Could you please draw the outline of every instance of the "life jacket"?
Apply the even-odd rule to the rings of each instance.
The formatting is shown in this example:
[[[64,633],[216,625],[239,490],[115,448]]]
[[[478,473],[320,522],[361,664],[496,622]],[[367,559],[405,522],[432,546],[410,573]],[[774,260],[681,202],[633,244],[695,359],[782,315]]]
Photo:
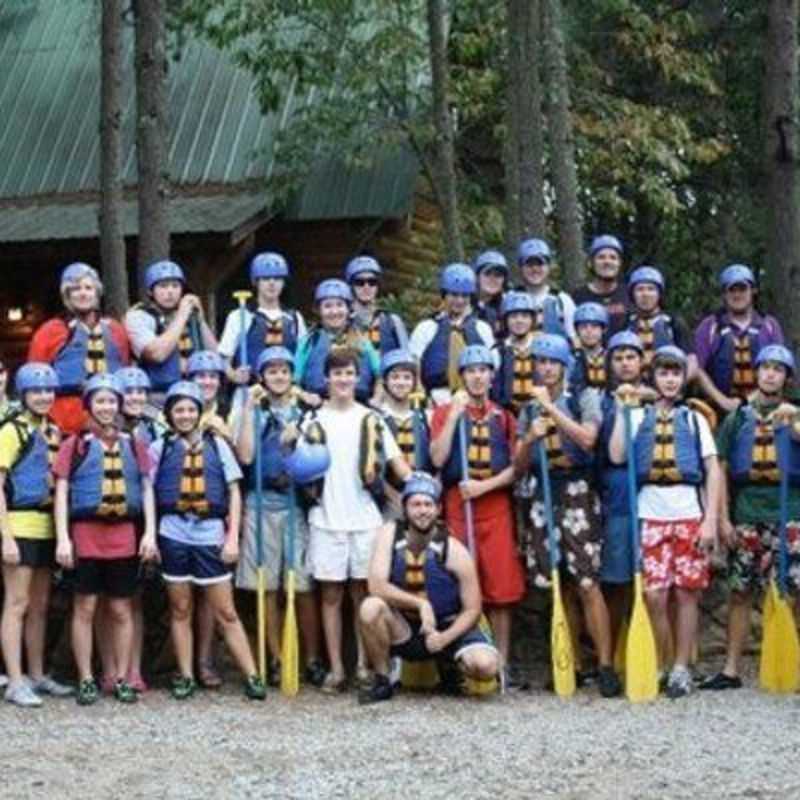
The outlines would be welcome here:
[[[428,392],[437,388],[448,388],[455,389],[459,384],[457,363],[460,352],[465,346],[484,343],[477,330],[477,316],[472,312],[466,317],[461,325],[453,325],[446,313],[442,312],[433,318],[437,326],[435,335],[421,356],[421,376],[423,385]]]
[[[503,318],[500,313],[500,307],[502,299],[502,295],[498,301],[489,303],[479,302],[476,305],[476,314],[478,318],[486,322],[491,328],[493,333],[498,340],[503,338],[505,331]]]
[[[332,335],[320,327],[316,327],[309,335],[308,344],[308,354],[300,384],[303,389],[323,397],[327,397],[327,381],[324,368],[326,359],[332,345],[349,346],[359,351],[359,372],[355,394],[358,401],[367,401],[372,394],[375,378],[367,351],[360,340],[361,336],[352,329],[345,331],[333,340]]]
[[[213,434],[205,433],[200,439],[200,447],[188,448],[184,438],[170,434],[165,437],[155,482],[156,505],[160,514],[192,514],[201,518],[224,518],[228,512],[228,488],[217,443]]]
[[[437,527],[426,547],[419,555],[414,555],[408,546],[406,526],[398,522],[395,529],[389,580],[392,585],[419,597],[424,597],[431,604],[439,630],[445,627],[460,613],[462,608],[459,582],[456,576],[446,568],[448,549],[448,532],[442,528]],[[404,610],[405,615],[415,618],[419,616],[413,612]]]
[[[142,479],[130,435],[121,432],[113,444],[107,447],[92,433],[84,433],[77,441],[69,482],[69,497],[70,519],[76,520],[99,519],[109,522],[138,519],[142,514]]]
[[[708,361],[707,370],[714,383],[723,394],[745,399],[756,389],[756,378],[755,359],[763,343],[761,339],[761,332],[764,327],[764,321],[760,316],[754,314],[750,324],[743,332],[726,321],[724,314],[717,314],[715,322],[715,344]]]
[[[511,344],[507,342],[500,347],[500,366],[494,377],[492,389],[492,399],[499,404],[517,414],[521,409],[531,398],[532,390],[535,384],[535,360],[530,351],[530,345],[525,346],[521,352]]]
[[[139,366],[146,372],[151,382],[153,392],[164,392],[175,382],[181,379],[185,375],[186,362],[196,348],[189,331],[190,321],[184,328],[177,346],[163,362],[156,362],[148,360],[140,360]],[[156,326],[156,336],[162,335],[170,323],[171,317],[164,314],[158,307],[148,304],[137,304],[134,308],[144,311],[154,318]]]
[[[389,429],[392,433],[405,460],[413,470],[430,472],[434,471],[430,458],[430,429],[424,413],[420,410],[415,410],[402,420],[385,411],[383,413],[383,417]]]
[[[589,355],[585,350],[578,348],[574,354],[575,358],[568,379],[570,391],[578,395],[586,388],[590,388],[604,390],[608,379],[606,354],[604,350],[600,351],[599,355]]]
[[[297,347],[299,326],[297,311],[283,311],[277,319],[269,319],[263,311],[256,309],[252,314],[251,320],[246,332],[245,345],[248,365],[254,374],[257,370],[258,361],[261,354],[267,347],[276,346],[282,346],[294,353]],[[240,350],[237,346],[233,359],[234,368],[241,366]]]
[[[564,310],[563,303],[560,297],[548,293],[543,299],[535,314],[533,331],[538,332],[542,332],[550,334],[554,334],[566,337],[566,329],[564,319]]]
[[[262,489],[284,493],[288,491],[290,481],[286,472],[285,459],[289,453],[279,441],[286,424],[285,420],[267,408],[263,418],[260,444],[254,443],[256,447],[261,446],[261,483]],[[251,464],[245,466],[244,471],[246,485],[250,491],[255,491],[257,487],[257,474],[255,460]],[[301,414],[296,405],[290,408],[290,421],[299,421]]]
[[[397,315],[380,310],[375,312],[369,321],[360,321],[354,317],[354,322],[365,335],[377,352],[382,355],[390,351],[407,345],[406,337],[401,334],[401,324]]]
[[[112,334],[108,319],[102,319],[90,330],[76,318],[66,323],[68,338],[56,354],[52,365],[59,378],[59,387],[57,391],[59,395],[79,395],[87,378],[94,374],[104,372],[114,372],[124,366],[121,354]]]
[[[549,471],[552,476],[558,476],[590,468],[594,461],[594,453],[583,449],[569,437],[562,435],[552,416],[528,403],[521,413],[520,422],[529,426],[539,415],[546,420],[548,432],[542,440],[547,451]],[[565,389],[556,400],[555,405],[560,411],[577,423],[582,422],[578,396]],[[539,450],[539,446],[534,446],[530,448],[531,458],[531,466],[540,472],[541,468]]]
[[[363,487],[369,492],[377,503],[382,506],[385,500],[384,485],[387,469],[387,461],[383,443],[383,427],[384,421],[380,414],[370,411],[362,417],[359,442],[359,472]]]
[[[760,416],[751,405],[741,406],[737,412],[740,416],[741,423],[736,432],[729,454],[729,467],[732,480],[738,485],[762,484],[779,485],[781,476],[781,466],[787,465],[789,482],[793,486],[800,486],[800,444],[788,436],[788,452],[782,452],[783,446],[781,437],[777,437],[772,421]]]
[[[626,464],[619,465],[611,462],[608,453],[608,448],[616,416],[616,401],[614,395],[609,392],[604,392],[601,399],[602,420],[596,450],[596,464],[601,490],[602,502],[601,507],[604,514],[612,516],[627,515],[630,511],[630,505],[628,487],[627,468]]]
[[[464,476],[459,443],[459,429],[457,425],[453,438],[450,454],[442,469],[441,476],[443,484],[447,487],[451,487],[466,479],[484,480],[504,470],[511,462],[511,452],[509,446],[505,412],[493,407],[481,421],[475,421],[466,413],[459,418],[458,426],[464,419],[466,428],[468,475]]]
[[[685,406],[679,406],[665,414],[652,406],[644,410],[644,417],[634,439],[634,452],[636,465],[637,481],[639,485],[650,484],[669,485],[686,484],[699,486],[703,482],[704,472],[700,446],[699,430],[690,410]]]
[[[51,470],[61,442],[61,434],[56,425],[48,420],[43,428],[34,424],[23,411],[7,419],[4,425],[13,425],[21,447],[16,460],[8,472],[5,483],[6,502],[9,510],[35,510],[52,508],[54,483]]]
[[[672,317],[665,313],[660,312],[651,317],[644,317],[636,313],[630,314],[628,328],[638,335],[641,341],[643,349],[643,365],[649,368],[656,350],[661,347],[675,343],[675,337]]]

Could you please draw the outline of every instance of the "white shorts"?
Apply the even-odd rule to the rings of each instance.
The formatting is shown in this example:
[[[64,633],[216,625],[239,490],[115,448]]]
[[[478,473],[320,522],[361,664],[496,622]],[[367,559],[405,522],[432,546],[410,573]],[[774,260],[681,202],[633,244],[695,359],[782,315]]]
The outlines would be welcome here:
[[[308,563],[314,578],[319,581],[343,582],[349,579],[366,580],[374,541],[378,529],[347,531],[338,531],[317,527],[312,524],[310,528],[309,557]]]
[[[281,585],[281,573],[286,574],[287,570],[288,519],[289,515],[288,509],[271,511],[262,509],[263,554],[266,590],[270,592],[277,591]],[[257,587],[258,553],[257,544],[255,503],[252,496],[248,496],[245,506],[243,532],[235,580],[237,588],[256,591]],[[307,564],[309,532],[304,513],[298,508],[295,515],[294,566],[296,588],[298,592],[311,591],[312,583]]]

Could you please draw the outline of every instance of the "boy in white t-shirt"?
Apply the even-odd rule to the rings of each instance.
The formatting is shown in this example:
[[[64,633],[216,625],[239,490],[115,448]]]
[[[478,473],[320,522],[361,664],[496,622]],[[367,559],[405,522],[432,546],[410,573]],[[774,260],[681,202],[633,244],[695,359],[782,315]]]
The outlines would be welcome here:
[[[670,345],[657,349],[652,362],[654,387],[658,395],[655,405],[646,409],[636,408],[630,413],[638,488],[638,501],[645,596],[662,664],[670,651],[674,652],[674,661],[667,682],[666,693],[673,699],[690,694],[692,683],[688,666],[698,624],[699,599],[710,580],[710,553],[716,542],[721,475],[715,443],[705,417],[680,403],[686,380],[688,358],[680,348]],[[610,461],[621,465],[627,459],[623,407],[634,404],[636,395],[624,384],[617,391],[617,409],[609,446]],[[672,589],[677,605],[674,649],[668,608]]]
[[[322,619],[330,665],[322,690],[331,693],[341,691],[347,686],[342,656],[342,607],[346,586],[352,600],[356,631],[360,604],[366,594],[366,580],[374,538],[383,521],[381,511],[366,485],[380,485],[382,476],[378,474],[380,462],[384,462],[404,481],[411,471],[391,433],[378,415],[355,401],[355,391],[358,378],[359,354],[351,349],[334,347],[325,360],[325,373],[328,383],[328,398],[310,422],[321,427],[330,455],[330,466],[325,475],[319,502],[309,512],[309,564],[314,577],[321,585]],[[359,680],[368,680],[366,658],[361,638],[357,634]],[[376,448],[370,445],[365,419],[370,416],[379,437]],[[377,450],[382,450],[382,457],[378,457]]]

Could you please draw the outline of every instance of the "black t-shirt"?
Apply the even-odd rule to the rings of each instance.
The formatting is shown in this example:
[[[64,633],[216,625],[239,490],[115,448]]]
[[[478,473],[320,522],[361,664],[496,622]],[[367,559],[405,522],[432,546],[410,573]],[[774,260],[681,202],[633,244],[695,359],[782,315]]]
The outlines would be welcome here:
[[[600,294],[594,291],[588,284],[578,288],[572,295],[576,305],[587,302],[594,302],[599,303],[605,307],[609,314],[610,322],[607,337],[626,328],[629,310],[627,290],[624,283],[619,283],[611,294]]]

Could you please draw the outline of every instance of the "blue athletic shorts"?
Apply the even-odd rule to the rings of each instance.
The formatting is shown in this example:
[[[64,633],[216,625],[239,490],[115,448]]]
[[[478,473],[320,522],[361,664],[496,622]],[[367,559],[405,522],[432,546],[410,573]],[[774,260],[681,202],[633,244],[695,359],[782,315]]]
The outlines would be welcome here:
[[[163,578],[167,582],[190,582],[197,585],[209,585],[230,580],[233,574],[233,566],[225,564],[221,557],[221,546],[213,545],[195,545],[183,543],[163,536],[158,536],[158,546],[160,552]]]
[[[605,522],[602,548],[600,578],[601,582],[606,583],[618,584],[627,583],[633,581],[634,561],[630,515],[615,515],[607,517]]]

